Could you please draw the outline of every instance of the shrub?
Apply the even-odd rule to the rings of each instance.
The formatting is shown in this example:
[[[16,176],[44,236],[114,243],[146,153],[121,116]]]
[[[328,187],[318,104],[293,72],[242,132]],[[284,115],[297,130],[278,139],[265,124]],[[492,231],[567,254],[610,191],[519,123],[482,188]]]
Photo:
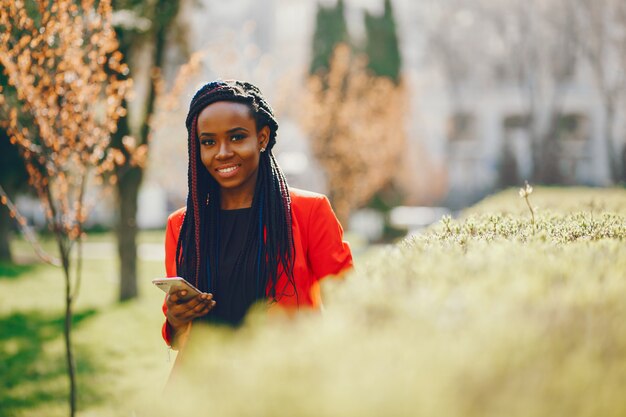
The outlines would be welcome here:
[[[626,279],[626,219],[620,213],[583,210],[573,213],[555,206],[549,211],[538,210],[533,227],[528,213],[472,213],[459,220],[445,219],[430,231],[374,253],[343,281],[332,280],[325,286],[327,307],[324,314],[304,314],[293,320],[252,313],[246,326],[237,332],[223,331],[198,332],[187,360],[193,367],[183,389],[195,393],[198,403],[191,403],[197,414],[229,416],[261,415],[336,416],[420,415],[429,416],[585,416],[589,415],[618,416],[626,414],[623,386],[626,373]],[[614,197],[607,195],[603,203],[609,205]],[[180,412],[181,402],[175,401],[175,409]]]

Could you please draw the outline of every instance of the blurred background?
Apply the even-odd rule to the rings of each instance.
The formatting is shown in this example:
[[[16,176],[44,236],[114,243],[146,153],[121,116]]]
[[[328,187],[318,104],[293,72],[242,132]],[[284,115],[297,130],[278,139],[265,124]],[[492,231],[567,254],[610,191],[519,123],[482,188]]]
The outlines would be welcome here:
[[[625,180],[625,111],[626,13],[618,0],[559,0],[392,0],[234,0],[227,3],[209,0],[167,1],[114,1],[113,23],[133,81],[133,94],[127,98],[128,115],[118,136],[127,139],[121,149],[132,151],[141,146],[144,160],[128,193],[138,195],[135,220],[139,228],[162,228],[168,213],[184,204],[186,196],[186,135],[184,119],[191,96],[200,85],[215,78],[249,80],[259,86],[275,109],[281,126],[275,152],[291,186],[327,193],[346,228],[368,241],[388,240],[438,219],[443,212],[464,208],[498,189],[523,184],[524,180],[545,184],[606,186]],[[97,203],[89,220],[90,227],[111,228],[121,215],[113,193]],[[45,220],[34,201],[24,194],[17,205],[35,224],[42,226]],[[395,206],[440,207],[439,211],[402,209],[390,212]],[[20,180],[4,176],[1,181],[14,193]],[[14,172],[14,163],[5,163],[4,168]]]
[[[524,180],[547,184],[606,186],[624,180],[624,116],[626,21],[616,1],[476,1],[382,1],[268,1],[183,2],[166,50],[165,80],[175,80],[182,64],[198,53],[194,76],[185,75],[185,87],[179,96],[181,116],[192,92],[203,82],[217,77],[249,79],[260,86],[275,107],[281,124],[277,155],[292,185],[335,195],[334,168],[323,152],[337,149],[325,142],[324,118],[315,107],[316,103],[333,115],[349,107],[351,121],[334,121],[355,132],[335,133],[331,141],[351,141],[344,151],[371,167],[359,173],[359,182],[372,183],[345,211],[354,216],[360,208],[396,205],[443,206],[459,210],[500,188],[522,184]],[[170,209],[184,202],[185,154],[181,117],[169,111],[153,132],[154,138],[144,192],[164,192]],[[322,74],[332,66],[332,50],[343,41],[351,50],[351,69],[340,75],[346,78],[361,76],[357,57],[367,59],[364,70],[373,76],[389,78],[394,84],[376,91],[346,90],[337,104],[308,99],[314,89],[308,81],[312,75]],[[371,148],[376,155],[370,158],[360,155],[362,147]],[[379,109],[365,101],[365,97],[380,103]],[[375,166],[386,165],[379,175]],[[350,164],[350,155],[341,161]]]

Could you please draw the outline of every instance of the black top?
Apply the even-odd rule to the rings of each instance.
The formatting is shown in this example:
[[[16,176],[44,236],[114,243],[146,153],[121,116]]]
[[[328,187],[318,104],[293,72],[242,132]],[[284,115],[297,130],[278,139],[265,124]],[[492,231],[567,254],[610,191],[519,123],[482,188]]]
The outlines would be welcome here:
[[[260,298],[256,286],[256,262],[258,246],[257,242],[246,248],[249,234],[253,233],[252,208],[244,208],[232,210],[220,210],[218,228],[219,232],[217,272],[213,263],[211,270],[211,289],[216,305],[206,317],[209,322],[236,326],[240,324],[250,306]]]

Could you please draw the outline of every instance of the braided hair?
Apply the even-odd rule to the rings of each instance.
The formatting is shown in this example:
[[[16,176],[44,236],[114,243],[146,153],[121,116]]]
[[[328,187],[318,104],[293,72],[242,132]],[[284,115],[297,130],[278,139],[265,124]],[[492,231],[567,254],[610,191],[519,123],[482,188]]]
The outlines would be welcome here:
[[[272,152],[278,127],[273,111],[257,87],[248,82],[219,80],[204,85],[193,97],[186,120],[189,159],[188,170],[188,192],[186,212],[181,228],[176,251],[177,274],[193,283],[203,291],[212,292],[216,269],[219,232],[220,186],[204,166],[200,158],[199,141],[197,135],[197,121],[199,113],[210,104],[221,101],[242,103],[248,106],[255,121],[257,131],[266,126],[271,130],[265,151],[260,154],[258,174],[252,205],[253,218],[256,222],[255,227],[251,227],[247,236],[243,253],[249,258],[253,255],[256,268],[255,291],[259,298],[268,297],[274,301],[286,294],[290,287],[296,291],[293,275],[294,246],[292,232],[291,203],[287,182]],[[286,274],[286,282],[278,288],[280,274]]]

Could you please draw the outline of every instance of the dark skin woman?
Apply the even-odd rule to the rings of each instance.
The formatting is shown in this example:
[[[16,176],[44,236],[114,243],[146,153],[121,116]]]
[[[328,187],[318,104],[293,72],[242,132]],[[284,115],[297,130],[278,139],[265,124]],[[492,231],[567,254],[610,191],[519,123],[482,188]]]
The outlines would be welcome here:
[[[329,275],[339,275],[352,266],[352,257],[349,247],[342,237],[343,231],[332,210],[327,198],[323,195],[290,188],[272,152],[279,127],[272,110],[255,85],[239,81],[216,81],[203,86],[193,97],[187,119],[189,159],[187,206],[169,216],[166,234],[166,268],[168,276],[181,276],[201,290],[201,294],[185,301],[186,290],[181,290],[168,295],[163,308],[166,318],[162,335],[169,345],[181,349],[185,343],[178,343],[196,321],[237,327],[242,322],[249,307],[258,300],[265,300],[269,305],[289,309],[320,308],[319,280]]]

